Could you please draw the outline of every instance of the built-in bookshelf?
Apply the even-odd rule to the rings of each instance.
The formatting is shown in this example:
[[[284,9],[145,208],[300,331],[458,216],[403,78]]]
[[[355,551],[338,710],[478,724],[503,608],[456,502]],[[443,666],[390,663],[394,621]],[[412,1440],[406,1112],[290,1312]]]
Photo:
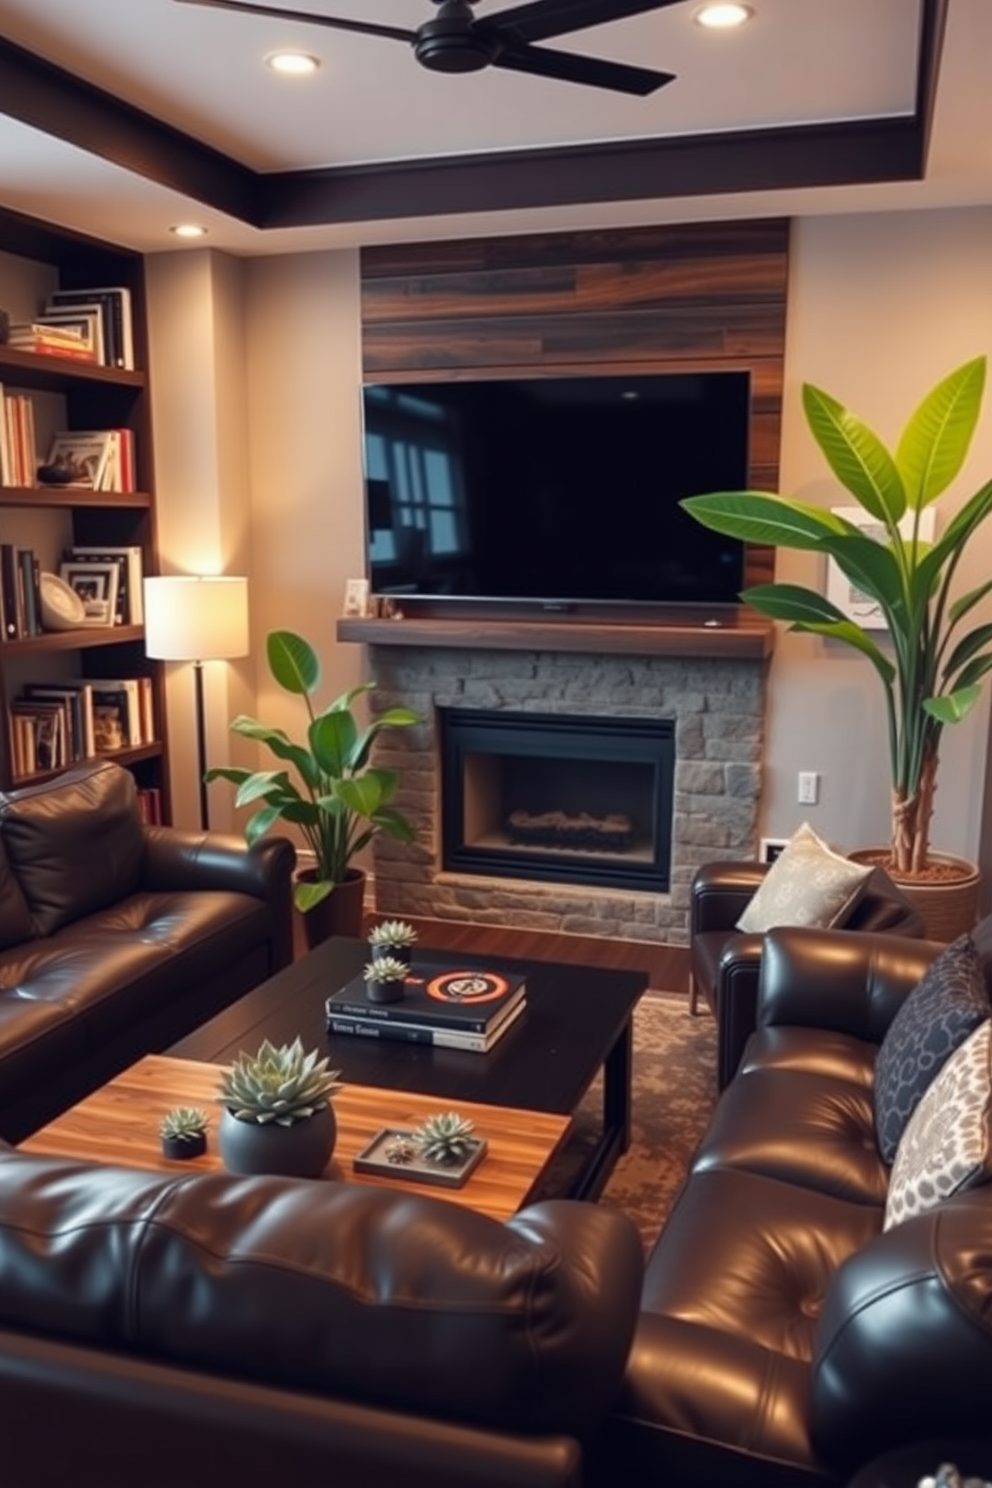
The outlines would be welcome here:
[[[14,325],[33,324],[56,302],[127,307],[127,352],[110,359],[132,365],[108,365],[106,360],[0,342],[0,410],[11,404],[17,416],[5,424],[7,457],[0,478],[0,790],[42,780],[87,757],[106,753],[133,771],[150,820],[169,820],[164,690],[161,664],[145,656],[140,577],[157,571],[143,271],[141,255],[0,208],[0,305]],[[81,624],[52,604],[58,589],[47,576],[54,576],[86,602]],[[107,466],[94,481],[72,464],[89,443],[106,453]],[[13,463],[10,441],[27,433],[32,439]],[[64,450],[68,469],[38,469]],[[94,436],[75,444],[75,434]]]

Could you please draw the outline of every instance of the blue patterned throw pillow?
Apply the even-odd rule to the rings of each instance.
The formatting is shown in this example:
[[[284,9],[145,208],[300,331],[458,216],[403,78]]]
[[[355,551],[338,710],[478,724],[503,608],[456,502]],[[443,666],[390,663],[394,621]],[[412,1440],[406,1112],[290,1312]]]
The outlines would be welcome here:
[[[877,1142],[884,1161],[893,1163],[903,1132],[924,1094],[947,1060],[991,1013],[980,959],[971,937],[965,934],[946,947],[935,959],[892,1020],[879,1049],[875,1068],[874,1099]]]

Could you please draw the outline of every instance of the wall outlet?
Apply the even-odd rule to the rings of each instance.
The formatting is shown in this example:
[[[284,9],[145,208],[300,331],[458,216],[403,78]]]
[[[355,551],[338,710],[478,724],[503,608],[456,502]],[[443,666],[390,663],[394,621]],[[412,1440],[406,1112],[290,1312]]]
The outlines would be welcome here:
[[[799,804],[808,804],[813,805],[817,804],[819,796],[819,773],[812,771],[800,771],[798,775],[798,790],[797,799]]]

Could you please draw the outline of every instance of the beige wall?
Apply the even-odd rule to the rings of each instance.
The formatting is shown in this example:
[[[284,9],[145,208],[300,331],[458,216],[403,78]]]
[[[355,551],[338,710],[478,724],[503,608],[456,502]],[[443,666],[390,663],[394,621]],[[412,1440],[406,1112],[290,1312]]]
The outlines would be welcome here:
[[[807,431],[800,402],[802,381],[817,383],[852,407],[889,441],[896,441],[906,416],[934,382],[967,358],[989,351],[992,340],[992,208],[956,211],[810,218],[795,222],[792,238],[781,473],[782,490],[814,503],[849,504]],[[888,840],[888,756],[880,686],[872,669],[846,648],[813,637],[781,635],[772,669],[766,762],[764,822],[768,835],[787,835],[804,818],[837,845],[846,848]],[[987,694],[971,720],[945,731],[932,840],[934,848],[976,857],[988,726]],[[990,388],[968,465],[937,507],[938,532],[952,512],[992,473],[992,392]],[[779,576],[816,585],[825,582],[824,561],[807,554],[780,555]],[[992,529],[960,567],[963,589],[989,577]],[[822,771],[822,801],[814,808],[795,803],[798,770]]]
[[[361,650],[335,644],[334,629],[346,577],[363,573],[358,391],[361,377],[358,254],[345,251],[231,263],[202,252],[153,258],[150,290],[158,475],[164,560],[181,568],[191,565],[195,537],[209,527],[226,560],[229,551],[249,565],[255,653],[272,627],[296,628],[315,643],[325,663],[326,699],[362,676]],[[905,414],[939,376],[967,357],[989,350],[992,322],[992,209],[811,218],[796,222],[792,248],[781,488],[815,502],[841,499],[805,429],[799,398],[803,380],[815,381],[854,407],[885,436],[895,438]],[[887,831],[888,793],[884,730],[877,684],[866,663],[812,638],[782,636],[772,668],[763,827],[766,834],[787,835],[803,817],[842,848],[882,840]],[[976,718],[948,733],[934,835],[936,847],[976,855],[988,720],[987,698]],[[940,510],[950,509],[992,469],[992,392],[971,461]],[[270,687],[263,662],[254,669],[259,698],[245,707],[294,731],[299,726],[299,705]],[[820,805],[801,808],[794,802],[797,770],[818,769],[824,778]],[[224,467],[225,456],[236,466],[238,447],[248,455],[247,507],[224,499],[238,482]],[[792,554],[782,559],[781,574],[816,583],[824,577],[816,559]],[[976,552],[965,580],[986,577],[989,565]],[[246,399],[239,447],[237,394],[243,380]],[[216,528],[199,505],[214,489]],[[211,277],[196,260],[216,263]],[[212,483],[198,473],[212,462]],[[240,323],[236,291],[244,295]]]

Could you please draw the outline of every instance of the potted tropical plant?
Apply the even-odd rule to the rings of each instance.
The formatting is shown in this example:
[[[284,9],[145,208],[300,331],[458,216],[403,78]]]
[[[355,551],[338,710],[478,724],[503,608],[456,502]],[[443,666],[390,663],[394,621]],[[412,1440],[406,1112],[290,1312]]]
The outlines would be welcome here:
[[[892,647],[888,648],[818,591],[793,583],[766,583],[745,590],[740,597],[760,612],[795,629],[830,637],[857,649],[874,668],[883,689],[887,719],[892,791],[891,842],[881,856],[890,875],[908,886],[950,874],[949,860],[931,852],[929,836],[943,729],[967,716],[979,697],[981,680],[992,667],[992,623],[973,623],[975,609],[992,590],[992,578],[963,594],[952,595],[953,581],[964,550],[992,510],[992,481],[987,481],[967,499],[935,542],[923,539],[920,518],[959,474],[976,428],[984,392],[986,357],[967,361],[935,385],[911,415],[893,452],[866,423],[829,394],[809,384],[803,386],[803,405],[809,427],[835,476],[885,535],[878,541],[838,514],[779,495],[745,490],[687,497],[682,506],[706,527],[755,543],[820,552],[834,559],[846,579],[876,602],[887,626]],[[971,923],[977,898],[977,872],[965,863],[973,884]]]
[[[387,709],[367,727],[361,727],[352,709],[356,699],[375,690],[373,683],[357,684],[318,712],[312,701],[321,681],[320,661],[310,643],[294,632],[279,629],[267,635],[266,652],[270,674],[284,690],[303,699],[307,716],[306,742],[295,741],[283,730],[241,714],[230,725],[232,732],[265,745],[283,767],[256,771],[228,765],[207,770],[205,780],[225,779],[237,786],[236,806],[258,806],[244,828],[250,845],[279,821],[299,828],[315,860],[315,867],[299,873],[294,889],[295,906],[303,913],[308,942],[312,945],[329,933],[360,935],[364,874],[353,861],[378,832],[405,843],[414,840],[413,828],[392,803],[398,786],[397,772],[370,765],[371,746],[383,730],[416,725],[419,716],[405,706]],[[337,924],[316,922],[311,911],[350,884],[355,886],[352,916]]]
[[[299,1037],[292,1044],[276,1047],[266,1038],[254,1056],[241,1051],[232,1065],[223,1072],[217,1098],[223,1109],[218,1132],[221,1155],[229,1170],[240,1173],[272,1173],[305,1177],[320,1177],[333,1150],[337,1129],[330,1097],[340,1088],[339,1070],[328,1070],[328,1058],[320,1058],[317,1050],[305,1053]]]

